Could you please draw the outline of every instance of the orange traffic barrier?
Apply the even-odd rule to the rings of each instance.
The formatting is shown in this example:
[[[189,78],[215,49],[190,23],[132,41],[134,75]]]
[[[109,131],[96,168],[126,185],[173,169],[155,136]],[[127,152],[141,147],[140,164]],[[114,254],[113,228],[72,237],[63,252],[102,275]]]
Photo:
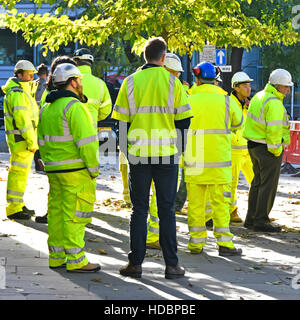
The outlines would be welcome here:
[[[300,164],[300,121],[290,121],[290,130],[291,142],[289,146],[285,148],[284,149],[283,162],[288,162],[292,164]]]

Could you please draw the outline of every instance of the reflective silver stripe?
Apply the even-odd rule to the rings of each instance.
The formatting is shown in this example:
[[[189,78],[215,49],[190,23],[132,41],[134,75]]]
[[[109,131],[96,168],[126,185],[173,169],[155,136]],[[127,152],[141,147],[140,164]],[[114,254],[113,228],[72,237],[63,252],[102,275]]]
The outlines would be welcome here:
[[[233,125],[232,123],[231,127],[233,128],[240,127],[242,124],[244,120],[244,117],[242,113],[242,117],[240,123],[237,125]]]
[[[98,171],[99,170],[99,166],[95,166],[97,167],[87,168],[87,169],[90,173],[94,173]]]
[[[30,125],[22,129],[18,130],[10,130],[4,131],[7,133],[5,134],[10,134],[21,135],[27,131],[33,128],[32,125]]]
[[[176,143],[177,139],[175,138],[158,138],[156,139],[128,139],[128,141],[129,143],[135,145],[144,146],[157,145],[155,146],[164,145],[172,145]]]
[[[70,101],[64,109],[64,115],[66,115],[66,114],[73,104],[80,102],[77,100],[73,100],[71,101]]]
[[[134,97],[133,79],[133,75],[130,75],[127,79],[127,92],[128,96],[129,110],[129,114],[131,115],[135,115],[136,113],[136,107]]]
[[[207,239],[208,238],[190,238],[189,241],[191,243],[199,244],[200,243],[206,243]]]
[[[189,104],[187,104],[182,106],[181,106],[174,109],[175,110],[175,114],[180,114],[190,110],[191,108]]]
[[[79,102],[78,100],[73,100],[69,102],[64,109],[64,113],[62,117],[63,134],[64,136],[68,137],[72,136],[71,135],[68,124],[66,117],[66,113],[68,112],[72,105]]]
[[[114,111],[118,112],[119,113],[124,114],[129,116],[130,114],[130,110],[126,108],[118,106],[119,105],[115,105],[114,107]]]
[[[82,248],[70,248],[68,249],[64,249],[65,253],[68,254],[78,254],[83,251],[85,250]]]
[[[96,135],[92,135],[94,136],[88,136],[90,137],[83,138],[75,142],[76,146],[79,147],[92,142],[98,141],[98,136]]]
[[[149,231],[156,234],[159,234],[159,229],[157,228],[155,228],[151,226],[149,226]]]
[[[112,103],[110,98],[109,98],[104,101],[100,101],[100,109],[106,107]]]
[[[72,135],[62,136],[46,135],[44,135],[44,141],[49,142],[68,142],[73,141],[73,137]]]
[[[225,126],[227,130],[229,126],[228,127],[229,121],[229,115],[230,101],[230,97],[227,95],[223,96],[225,97]]]
[[[41,120],[42,113],[47,105],[47,103],[45,103],[42,107],[39,113],[39,120]]]
[[[268,144],[267,145],[268,149],[273,149],[278,148],[283,145],[280,143],[276,144],[272,144],[274,145]]]
[[[92,98],[88,98],[88,101],[86,102],[96,104],[101,104],[101,100]]]
[[[67,263],[68,264],[74,264],[82,262],[85,258],[85,255],[83,255],[83,256],[75,260],[69,260],[68,258]]]
[[[185,163],[186,167],[195,168],[217,168],[228,167],[232,165],[232,163],[231,161],[221,162],[205,162],[207,163],[201,162],[193,162],[185,161]]]
[[[42,146],[46,145],[45,144],[45,141],[41,139],[38,139],[38,144]]]
[[[193,130],[189,130],[188,132],[188,136],[195,135],[215,134],[229,134],[232,132],[228,129],[195,129]]]
[[[282,125],[285,125],[285,122],[281,120],[276,120],[267,122],[266,123],[267,126]]]
[[[248,117],[259,123],[264,125],[266,124],[265,120],[261,119],[258,117],[257,117],[248,111],[247,113],[247,117]]]
[[[92,212],[88,212],[76,211],[75,214],[76,217],[83,218],[91,218],[92,216]]]
[[[64,247],[60,246],[48,246],[50,252],[56,252],[54,253],[63,252],[65,251]]]
[[[214,232],[219,233],[226,233],[230,232],[230,228],[228,227],[214,227]]]
[[[189,231],[192,232],[203,232],[207,231],[206,227],[204,226],[199,227],[195,227],[189,226]]]
[[[9,198],[8,197],[7,202],[12,202],[23,203],[23,199],[13,198]]]
[[[172,74],[170,74],[169,81],[169,85],[168,102],[168,107],[171,108],[174,106],[174,94],[173,94],[175,82],[175,76]]]
[[[218,237],[216,238],[218,242],[228,242],[232,241],[233,237],[232,237],[220,236],[222,237]]]
[[[25,106],[16,106],[12,108],[12,111],[23,110],[27,111],[29,109]]]
[[[223,192],[223,196],[226,197],[231,198],[231,192]]]
[[[23,167],[21,168],[26,168],[29,166],[25,163],[17,162],[18,161],[13,161],[10,163],[14,166]]]
[[[235,201],[230,203],[231,206],[233,206],[237,205],[237,200],[235,200]]]
[[[162,113],[173,114],[175,113],[175,109],[172,107],[168,107],[150,106],[147,107],[145,106],[141,107],[138,107],[137,109],[137,113]]]
[[[61,165],[73,163],[83,163],[83,160],[81,159],[71,159],[73,160],[69,160],[55,161],[45,161],[45,165],[50,165],[48,166],[55,165]]]
[[[150,215],[150,220],[154,222],[159,223],[159,218],[154,216]]]
[[[264,109],[266,104],[271,100],[280,100],[279,98],[275,97],[269,97],[271,98],[267,98],[264,102],[262,106],[260,115],[260,119],[263,120]]]
[[[25,192],[19,192],[11,190],[7,190],[7,194],[9,195],[13,195],[23,197],[24,193]]]
[[[247,140],[248,140],[259,143],[264,144],[266,144],[266,141],[264,140],[252,139],[248,138]]]
[[[5,112],[4,111],[4,116],[7,117],[13,118],[13,115],[9,113]]]
[[[212,208],[206,208],[205,211],[205,213],[209,213],[213,212]]]
[[[247,145],[238,146],[234,145],[232,145],[231,148],[234,149],[239,150],[243,150],[248,149]]]

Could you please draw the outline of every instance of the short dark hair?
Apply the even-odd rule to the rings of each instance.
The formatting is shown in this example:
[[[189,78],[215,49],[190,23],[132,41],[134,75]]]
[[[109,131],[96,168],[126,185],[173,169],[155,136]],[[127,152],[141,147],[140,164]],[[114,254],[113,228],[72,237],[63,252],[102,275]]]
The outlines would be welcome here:
[[[37,69],[38,72],[37,73],[38,76],[44,75],[48,75],[48,67],[44,64],[42,64],[38,66]]]
[[[160,60],[163,54],[166,53],[167,49],[167,45],[165,41],[162,37],[158,37],[148,40],[144,48],[144,57],[146,61],[156,61]]]
[[[18,77],[19,74],[23,75],[24,74],[24,70],[20,69],[14,71],[14,76],[17,77]]]
[[[59,84],[55,86],[55,89],[60,90],[65,90],[71,82],[72,80],[76,80],[78,78],[74,77],[72,77],[68,79],[65,83]]]
[[[57,56],[53,61],[50,68],[50,73],[48,77],[47,86],[47,90],[50,91],[54,90],[56,89],[53,84],[52,81],[52,77],[53,73],[58,65],[64,63],[69,63],[75,66],[77,66],[76,63],[71,57],[67,56]]]

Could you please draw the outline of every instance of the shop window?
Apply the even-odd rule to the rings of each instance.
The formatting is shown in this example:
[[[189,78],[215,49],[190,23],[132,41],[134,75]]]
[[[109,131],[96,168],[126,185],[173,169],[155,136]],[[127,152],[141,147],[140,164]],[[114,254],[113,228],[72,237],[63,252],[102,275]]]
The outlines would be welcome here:
[[[27,43],[23,37],[21,32],[18,32],[16,38],[17,36],[16,47],[16,60],[28,60],[32,62],[34,62],[33,59],[34,59],[33,54],[33,47],[30,47],[29,43]]]
[[[16,62],[16,35],[9,30],[7,29],[0,29],[0,66],[14,65]]]

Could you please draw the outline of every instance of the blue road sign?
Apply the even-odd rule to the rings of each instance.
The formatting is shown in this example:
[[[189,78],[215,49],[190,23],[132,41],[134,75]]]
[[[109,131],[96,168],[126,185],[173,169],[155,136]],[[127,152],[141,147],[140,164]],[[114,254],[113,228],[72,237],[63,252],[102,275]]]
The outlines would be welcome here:
[[[226,49],[216,49],[216,65],[226,65]]]

